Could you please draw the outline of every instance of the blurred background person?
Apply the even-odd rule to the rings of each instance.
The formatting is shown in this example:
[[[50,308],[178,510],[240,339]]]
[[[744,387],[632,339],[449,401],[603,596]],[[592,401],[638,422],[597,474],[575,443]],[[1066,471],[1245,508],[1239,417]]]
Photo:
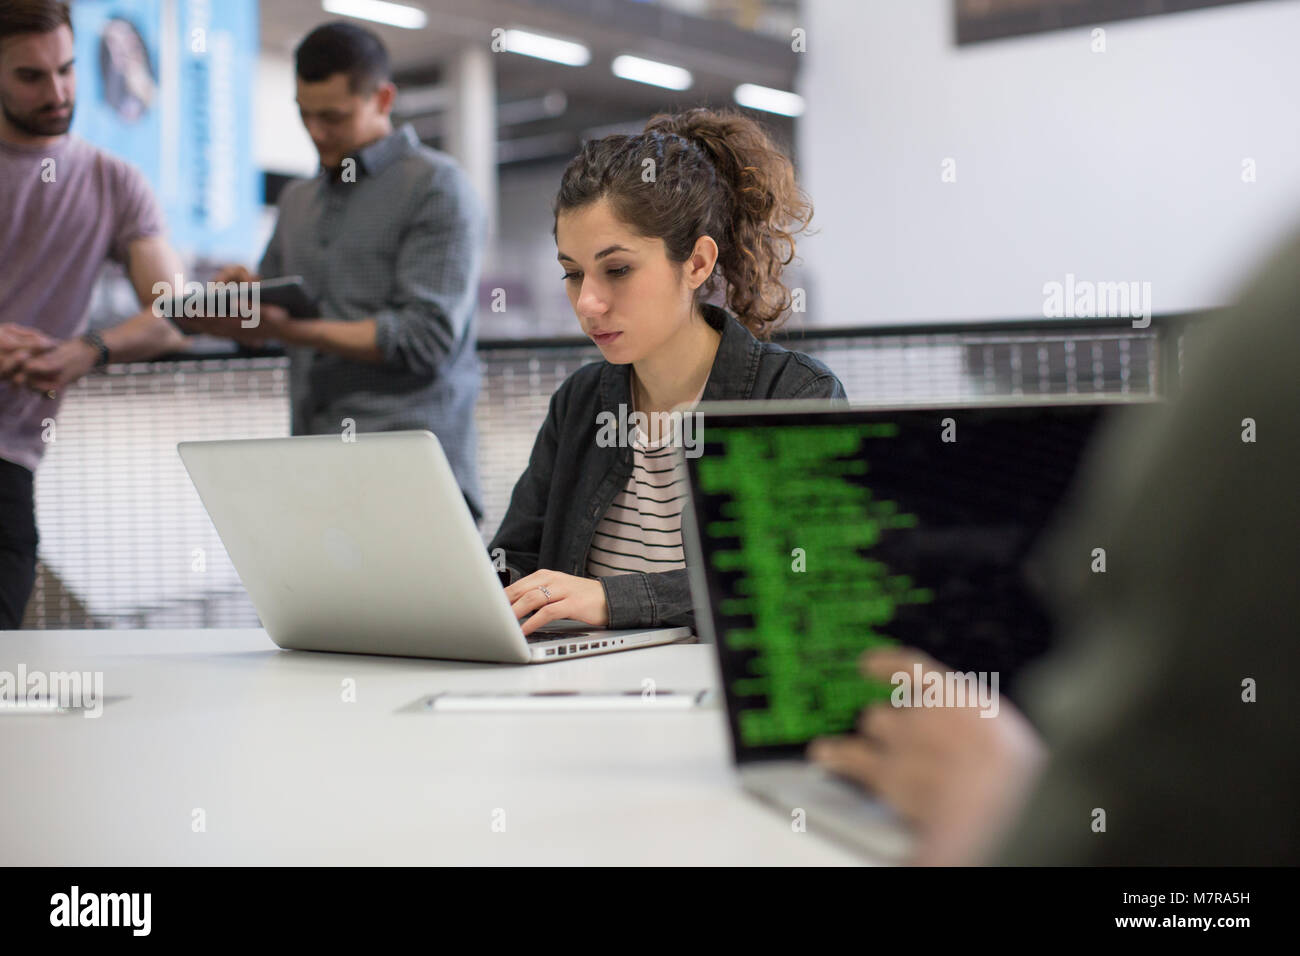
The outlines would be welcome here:
[[[350,425],[355,433],[422,428],[437,434],[475,519],[481,517],[474,411],[479,385],[474,314],[487,217],[462,168],[447,154],[423,145],[410,124],[394,129],[390,115],[396,94],[385,46],[372,31],[346,22],[322,25],[307,35],[295,50],[298,111],[319,155],[320,171],[314,178],[293,183],[282,192],[275,228],[255,276],[239,266],[222,270],[217,281],[245,281],[289,275],[302,275],[320,305],[322,317],[291,320],[283,309],[262,305],[259,324],[245,330],[238,319],[205,319],[182,325],[254,346],[276,339],[289,353],[293,435],[339,433]]]
[[[1295,399],[1295,368],[1300,365],[1300,241],[1298,235],[1278,255],[1195,353],[1204,360],[1188,368],[1186,390],[1177,401],[1115,431],[1083,471],[1087,496],[1045,551],[1058,618],[1071,639],[1042,661],[1027,682],[1024,700],[1043,738],[1005,698],[995,719],[983,719],[973,707],[896,708],[881,703],[863,712],[859,735],[814,742],[811,757],[877,793],[917,825],[921,838],[915,862],[923,864],[1090,865],[1248,865],[1300,863],[1300,704],[1300,651],[1294,638],[1300,614],[1300,509],[1300,418]],[[929,671],[945,666],[901,648],[868,654],[864,669],[882,679],[919,661]],[[1092,549],[1105,547],[1109,565],[1104,573],[1090,572]]]
[[[186,339],[169,321],[153,313],[154,283],[174,281],[182,263],[164,237],[164,221],[149,185],[137,169],[69,132],[76,103],[74,41],[68,5],[54,0],[0,0],[0,247],[0,509],[0,630],[18,628],[35,578],[37,536],[32,477],[43,456],[66,386],[109,361],[135,361],[186,348]],[[94,282],[105,259],[116,260],[126,268],[142,310],[113,328],[87,333],[86,312]]]

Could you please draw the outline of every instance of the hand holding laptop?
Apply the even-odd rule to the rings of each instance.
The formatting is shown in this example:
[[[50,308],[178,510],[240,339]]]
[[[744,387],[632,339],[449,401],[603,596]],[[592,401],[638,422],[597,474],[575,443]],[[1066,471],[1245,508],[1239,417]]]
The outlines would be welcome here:
[[[917,840],[912,865],[975,865],[998,840],[1015,815],[1041,769],[1047,751],[1034,729],[1005,697],[991,719],[968,706],[896,707],[882,701],[864,709],[858,723],[859,734],[817,739],[808,748],[809,759],[833,773],[853,781],[880,798],[916,827]],[[911,675],[918,664],[924,673],[945,672],[948,668],[926,655],[908,648],[880,648],[864,653],[860,662],[863,675],[887,681],[897,674]]]

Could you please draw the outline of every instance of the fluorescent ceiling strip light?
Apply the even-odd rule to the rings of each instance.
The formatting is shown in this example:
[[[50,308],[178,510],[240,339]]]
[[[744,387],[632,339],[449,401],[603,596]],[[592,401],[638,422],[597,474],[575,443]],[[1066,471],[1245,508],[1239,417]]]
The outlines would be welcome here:
[[[615,75],[625,79],[674,90],[686,90],[693,84],[693,76],[687,69],[630,55],[620,55],[613,60],[612,70]]]
[[[408,29],[423,29],[427,24],[428,18],[426,13],[421,9],[384,0],[322,0],[322,7],[326,12],[357,18]]]
[[[590,50],[583,44],[517,29],[506,29],[502,35],[502,48],[508,52],[519,54],[572,66],[585,66],[591,59]]]
[[[734,97],[737,103],[748,108],[794,117],[802,115],[805,108],[805,103],[802,97],[794,93],[752,84],[742,84],[734,90]]]

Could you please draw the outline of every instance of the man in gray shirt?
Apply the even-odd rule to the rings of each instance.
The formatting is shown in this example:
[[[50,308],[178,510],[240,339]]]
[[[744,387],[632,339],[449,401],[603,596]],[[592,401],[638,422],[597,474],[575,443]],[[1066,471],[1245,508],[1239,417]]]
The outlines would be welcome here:
[[[427,429],[437,434],[472,512],[480,518],[474,414],[479,382],[474,323],[478,274],[487,218],[463,171],[444,153],[422,146],[410,125],[394,130],[389,115],[395,97],[386,50],[374,33],[351,24],[333,23],[316,28],[297,48],[297,99],[302,119],[318,151],[323,170],[313,179],[288,185],[279,202],[279,219],[259,267],[260,276],[302,275],[324,317],[291,320],[283,310],[262,304],[258,324],[246,330],[238,319],[207,318],[181,324],[254,346],[278,339],[289,351],[293,434],[310,434]],[[257,277],[238,267],[224,270],[217,281],[249,281]]]

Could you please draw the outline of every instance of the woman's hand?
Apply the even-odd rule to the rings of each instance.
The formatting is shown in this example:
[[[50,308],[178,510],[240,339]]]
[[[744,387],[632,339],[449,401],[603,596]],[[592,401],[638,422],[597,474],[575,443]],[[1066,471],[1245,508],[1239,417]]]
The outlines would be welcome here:
[[[575,576],[543,569],[526,576],[506,587],[505,593],[518,619],[536,611],[521,627],[525,636],[557,619],[571,619],[599,627],[608,626],[609,616],[603,586],[599,580]]]

